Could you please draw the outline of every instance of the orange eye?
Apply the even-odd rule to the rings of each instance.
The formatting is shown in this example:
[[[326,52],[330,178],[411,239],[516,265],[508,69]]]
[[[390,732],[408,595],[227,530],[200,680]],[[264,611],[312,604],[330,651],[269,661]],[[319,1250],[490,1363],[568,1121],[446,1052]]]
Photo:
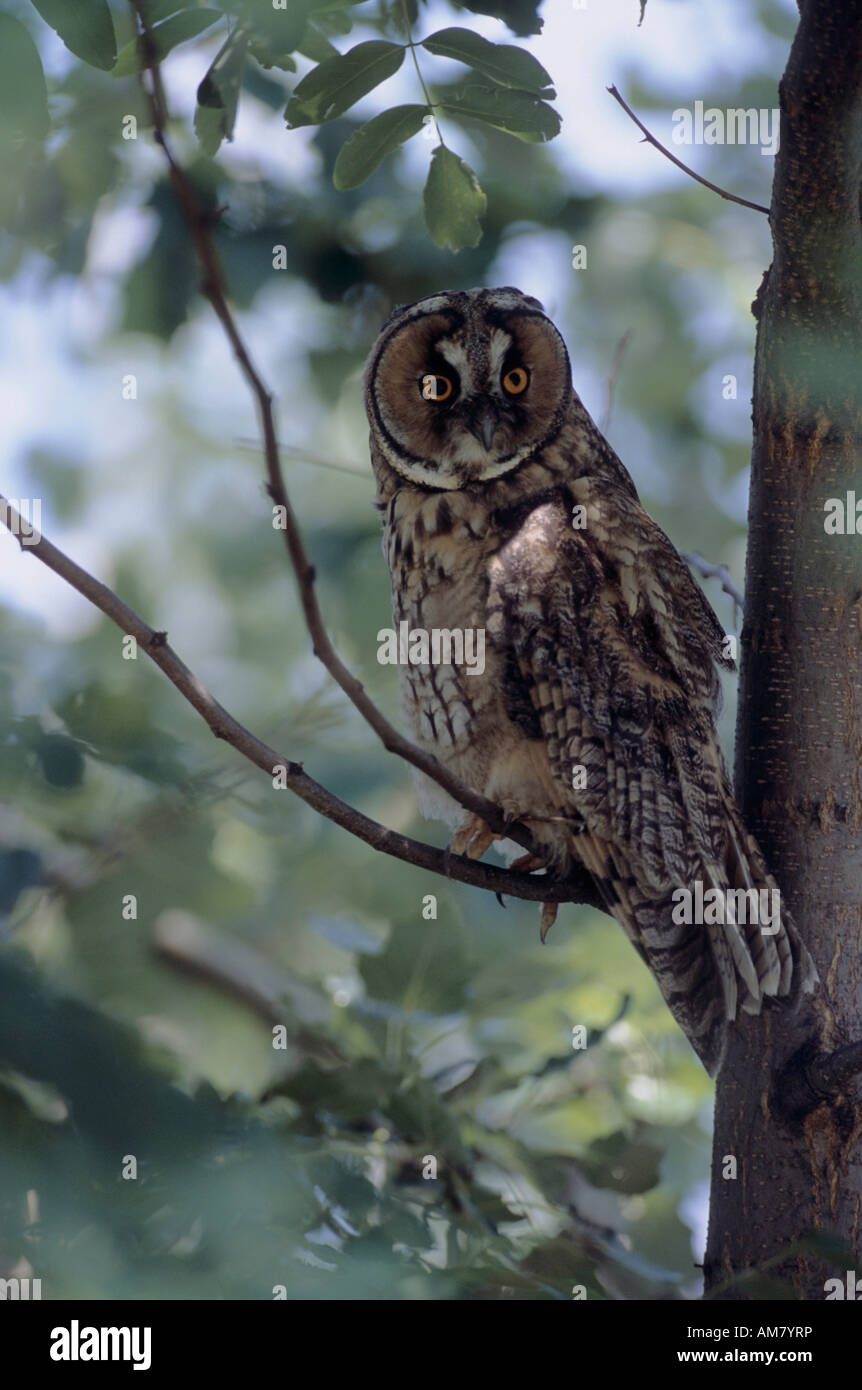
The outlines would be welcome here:
[[[516,367],[507,372],[502,381],[503,388],[509,395],[519,395],[525,390],[529,382],[529,375],[525,368],[521,367]]]
[[[427,374],[422,378],[421,387],[423,399],[438,402],[447,400],[453,393],[453,384],[450,378],[439,374]]]

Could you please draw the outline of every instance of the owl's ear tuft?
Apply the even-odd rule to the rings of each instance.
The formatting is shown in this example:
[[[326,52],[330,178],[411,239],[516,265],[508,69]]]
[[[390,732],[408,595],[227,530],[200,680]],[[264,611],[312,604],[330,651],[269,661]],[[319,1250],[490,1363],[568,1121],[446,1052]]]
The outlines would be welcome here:
[[[518,288],[513,286],[505,286],[494,292],[499,293],[507,293],[515,295],[522,299],[526,304],[544,314],[546,312],[542,303],[534,297],[526,294]]]
[[[387,318],[381,325],[380,332],[387,327],[404,312],[412,307],[415,302],[397,305],[393,308]]]

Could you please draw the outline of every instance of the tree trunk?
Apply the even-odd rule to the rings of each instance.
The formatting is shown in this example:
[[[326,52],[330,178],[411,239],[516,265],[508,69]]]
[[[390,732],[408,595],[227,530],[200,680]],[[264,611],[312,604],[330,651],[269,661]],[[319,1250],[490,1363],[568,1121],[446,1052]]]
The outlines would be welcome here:
[[[862,1268],[862,1110],[852,1084],[821,1102],[798,1064],[794,1071],[797,1104],[783,1103],[790,1082],[779,1073],[801,1046],[805,1060],[862,1038],[862,835],[862,234],[860,230],[860,179],[862,175],[862,0],[800,0],[800,23],[780,89],[781,129],[771,208],[773,258],[754,307],[758,322],[753,410],[754,433],[736,767],[736,794],[817,964],[824,989],[813,1007],[771,1007],[735,1032],[717,1087],[710,1222],[705,1269],[707,1291],[719,1299],[777,1296],[817,1300],[826,1298],[825,1281]],[[845,534],[829,534],[837,507],[826,507],[829,498],[842,502]],[[812,1238],[812,1231],[836,1234],[847,1251]]]

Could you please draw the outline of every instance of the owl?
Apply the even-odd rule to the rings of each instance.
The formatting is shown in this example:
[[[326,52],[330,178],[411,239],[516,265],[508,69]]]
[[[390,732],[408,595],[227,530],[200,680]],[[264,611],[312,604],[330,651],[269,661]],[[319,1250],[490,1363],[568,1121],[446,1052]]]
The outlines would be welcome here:
[[[673,1015],[711,1075],[720,1065],[729,1028],[742,1011],[760,1013],[764,1000],[814,990],[817,975],[733,796],[715,725],[721,701],[717,667],[733,668],[723,629],[673,544],[642,508],[633,481],[574,393],[566,344],[538,301],[513,287],[436,294],[396,310],[382,329],[366,365],[364,388],[384,550],[391,576],[404,712],[414,741],[529,829],[538,849],[511,867],[562,875],[581,864],[593,878],[602,901],[651,970]],[[452,824],[451,849],[478,859],[496,837],[421,774],[421,809]],[[542,910],[543,940],[557,909],[549,903]]]

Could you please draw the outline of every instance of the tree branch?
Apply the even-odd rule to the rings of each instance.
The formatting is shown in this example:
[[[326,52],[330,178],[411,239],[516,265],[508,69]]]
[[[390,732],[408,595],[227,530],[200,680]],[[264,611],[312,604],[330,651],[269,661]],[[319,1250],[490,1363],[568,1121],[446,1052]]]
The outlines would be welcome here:
[[[720,578],[722,591],[732,598],[735,607],[744,613],[744,600],[741,592],[732,581],[728,567],[724,564],[712,564],[696,553],[683,553],[681,557],[692,568],[704,578]]]
[[[674,155],[660,142],[652,134],[622,97],[615,85],[605,88],[610,93],[641,131],[645,142],[649,143],[681,170],[694,180],[716,193],[723,199],[760,212],[769,215],[769,208],[735,195],[708,180],[693,170]]]
[[[601,433],[606,435],[612,418],[617,380],[621,371],[622,363],[632,337],[633,331],[630,327],[623,333],[616,346],[613,359],[606,386],[606,403],[600,426]]]
[[[285,786],[319,813],[377,850],[437,874],[490,891],[537,902],[581,902],[601,908],[594,884],[586,871],[576,872],[563,881],[528,875],[483,864],[420,842],[380,825],[334,795],[304,772],[302,764],[287,758],[256,737],[221,706],[169,645],[166,632],[153,629],[108,587],[84,570],[26,522],[8,500],[0,493],[0,522],[17,538],[22,549],[47,566],[116,624],[124,635],[130,635],[200,715],[216,737],[223,740],[272,778],[278,772]]]

